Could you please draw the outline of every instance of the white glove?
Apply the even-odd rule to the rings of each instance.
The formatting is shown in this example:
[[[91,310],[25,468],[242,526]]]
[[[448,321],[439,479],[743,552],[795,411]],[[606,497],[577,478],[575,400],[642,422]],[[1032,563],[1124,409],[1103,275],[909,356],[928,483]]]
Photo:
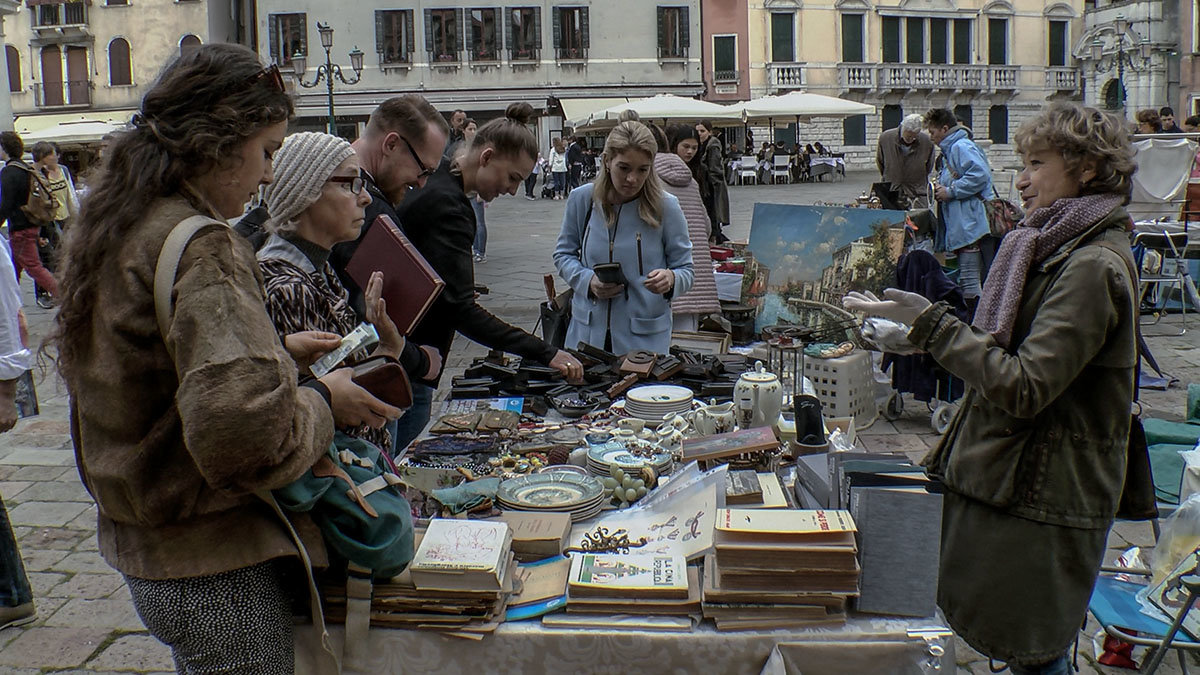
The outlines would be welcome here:
[[[848,293],[843,299],[843,306],[850,311],[856,311],[871,315],[878,316],[911,326],[917,317],[932,304],[929,300],[918,294],[891,288],[884,290],[885,299],[881,300],[869,291]]]
[[[864,321],[861,331],[864,339],[882,352],[902,355],[915,354],[921,351],[907,340],[907,335],[911,329],[908,325],[877,317],[870,317]]]

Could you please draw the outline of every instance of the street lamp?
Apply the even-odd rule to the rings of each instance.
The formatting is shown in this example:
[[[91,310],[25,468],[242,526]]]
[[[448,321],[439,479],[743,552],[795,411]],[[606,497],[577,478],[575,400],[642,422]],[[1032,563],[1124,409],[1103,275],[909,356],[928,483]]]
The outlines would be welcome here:
[[[1107,62],[1104,57],[1105,45],[1098,33],[1090,43],[1091,56],[1097,73],[1107,73],[1116,67],[1119,92],[1118,108],[1125,109],[1126,91],[1124,77],[1126,68],[1136,72],[1141,72],[1149,68],[1154,45],[1147,40],[1141,38],[1135,32],[1130,36],[1130,22],[1122,15],[1118,15],[1112,24],[1115,34],[1114,39],[1116,51]],[[1131,53],[1126,50],[1127,46],[1137,48],[1136,54],[1141,58],[1135,61]]]
[[[303,80],[307,69],[306,57],[299,50],[292,58],[294,75],[301,86],[307,88],[317,87],[324,79],[327,85],[328,107],[328,132],[332,135],[336,135],[336,127],[334,105],[334,77],[346,85],[353,85],[359,82],[363,68],[363,52],[356,47],[349,53],[354,79],[346,79],[339,65],[332,63],[331,58],[334,31],[329,25],[318,22],[317,26],[322,46],[325,52],[325,63],[318,65],[315,77],[310,83]]]

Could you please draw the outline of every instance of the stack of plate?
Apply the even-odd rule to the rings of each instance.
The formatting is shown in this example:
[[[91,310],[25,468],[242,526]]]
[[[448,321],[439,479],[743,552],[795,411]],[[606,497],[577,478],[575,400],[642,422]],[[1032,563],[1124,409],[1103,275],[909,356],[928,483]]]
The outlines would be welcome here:
[[[632,388],[627,392],[624,410],[628,415],[648,421],[661,422],[666,416],[684,413],[691,410],[693,398],[693,391],[685,387],[670,385],[648,385]]]
[[[649,458],[639,457],[623,447],[614,448],[612,444],[599,446],[592,446],[589,450],[587,457],[587,468],[595,475],[601,477],[607,477],[611,475],[611,468],[616,467],[628,472],[634,472],[643,467],[648,466],[654,469],[656,474],[662,476],[670,473],[673,456],[668,452],[662,451]]]
[[[501,509],[522,511],[565,512],[570,513],[573,522],[592,517],[598,514],[602,508],[604,499],[604,489],[599,480],[594,477],[565,472],[551,472],[523,476],[503,481],[497,491],[497,500]]]

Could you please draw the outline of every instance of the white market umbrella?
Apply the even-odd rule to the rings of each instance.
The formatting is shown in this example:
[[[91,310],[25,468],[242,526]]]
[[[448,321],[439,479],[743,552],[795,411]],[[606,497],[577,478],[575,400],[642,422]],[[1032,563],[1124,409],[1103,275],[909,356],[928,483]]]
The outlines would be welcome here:
[[[767,96],[731,106],[739,115],[741,119],[748,123],[765,121],[769,123],[775,119],[784,118],[810,119],[816,117],[842,118],[863,114],[874,114],[876,110],[875,106],[830,96],[797,91],[777,96]]]
[[[621,103],[593,113],[582,130],[599,129],[615,126],[624,110],[634,110],[643,121],[668,121],[697,122],[702,120],[725,121],[741,121],[740,113],[731,107],[705,101],[666,94],[662,94],[653,97]]]
[[[79,121],[62,123],[23,135],[22,139],[27,146],[42,140],[66,144],[98,143],[108,134],[123,130],[127,125],[103,121]]]

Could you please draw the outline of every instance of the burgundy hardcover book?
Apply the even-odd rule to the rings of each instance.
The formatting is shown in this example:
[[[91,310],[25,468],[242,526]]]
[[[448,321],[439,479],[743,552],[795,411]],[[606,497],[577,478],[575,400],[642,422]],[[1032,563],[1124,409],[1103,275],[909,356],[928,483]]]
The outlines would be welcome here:
[[[372,273],[379,271],[383,273],[383,298],[386,302],[387,313],[402,334],[409,335],[430,308],[445,286],[444,282],[414,246],[387,215],[380,215],[360,243],[347,266],[348,275],[365,291]]]

